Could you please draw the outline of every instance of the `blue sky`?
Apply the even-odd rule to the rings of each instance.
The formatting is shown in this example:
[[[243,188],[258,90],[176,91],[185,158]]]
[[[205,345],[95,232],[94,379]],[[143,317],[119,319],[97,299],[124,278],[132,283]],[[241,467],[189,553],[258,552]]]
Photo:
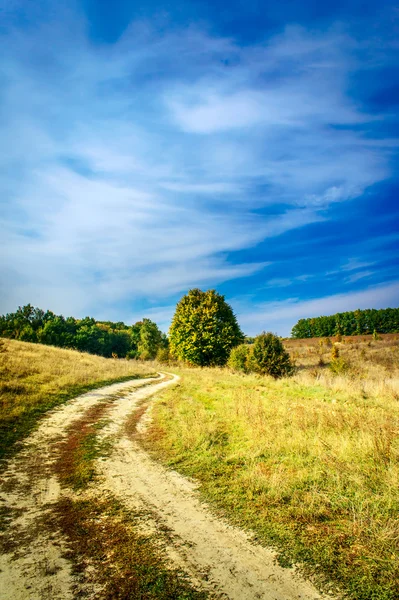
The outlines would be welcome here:
[[[245,332],[252,335],[267,329],[286,336],[298,318],[360,308],[399,306],[398,250],[399,58],[399,11],[393,2],[316,2],[292,0],[275,4],[256,1],[211,2],[146,2],[87,0],[63,2],[0,0],[0,114],[2,159],[0,169],[1,227],[0,312],[14,311],[18,305],[29,303],[63,314],[133,322],[147,315],[166,330],[178,299],[191,287],[217,288],[232,305]]]

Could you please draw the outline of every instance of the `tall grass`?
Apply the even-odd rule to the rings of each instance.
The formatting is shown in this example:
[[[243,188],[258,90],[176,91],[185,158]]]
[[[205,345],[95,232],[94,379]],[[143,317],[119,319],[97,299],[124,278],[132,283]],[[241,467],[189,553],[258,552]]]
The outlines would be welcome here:
[[[232,519],[256,531],[260,539],[278,548],[283,564],[302,563],[325,581],[330,580],[357,600],[392,600],[399,597],[399,380],[398,341],[392,337],[378,341],[366,340],[340,343],[340,355],[345,366],[339,374],[331,370],[331,345],[318,340],[289,342],[285,345],[297,363],[298,371],[295,377],[276,381],[267,377],[234,374],[222,369],[181,369],[182,378],[178,387],[165,392],[156,406],[149,445],[161,457],[171,465],[200,480],[202,492]]]
[[[91,389],[116,381],[121,381],[132,378],[147,376],[154,372],[153,365],[131,361],[105,358],[75,351],[5,339],[0,339],[0,458],[11,452],[16,441],[21,439],[31,431],[40,416],[48,410],[72,397]]]

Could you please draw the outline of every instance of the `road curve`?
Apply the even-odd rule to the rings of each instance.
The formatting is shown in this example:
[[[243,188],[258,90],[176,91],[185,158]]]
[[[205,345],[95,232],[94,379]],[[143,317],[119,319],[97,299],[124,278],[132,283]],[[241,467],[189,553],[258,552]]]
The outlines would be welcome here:
[[[175,375],[159,374],[163,381],[137,380],[113,385],[82,395],[48,414],[42,421],[37,431],[27,440],[22,451],[9,462],[0,484],[0,499],[9,512],[9,523],[0,560],[0,598],[4,600],[39,600],[46,598],[69,600],[77,597],[78,584],[68,561],[63,556],[67,542],[56,532],[51,535],[43,533],[42,521],[63,492],[54,473],[55,449],[71,424],[97,403],[113,397],[113,401],[107,412],[108,425],[102,429],[100,435],[113,441],[113,450],[109,457],[98,461],[97,468],[101,478],[96,483],[96,491],[110,492],[128,508],[147,510],[147,526],[156,533],[157,528],[169,531],[169,553],[171,562],[185,570],[195,583],[209,592],[210,597],[234,600],[314,600],[328,597],[319,593],[293,569],[284,569],[277,565],[274,552],[252,542],[249,535],[216,517],[207,505],[201,502],[194,482],[152,460],[140,445],[139,439],[126,430],[126,420],[146,402],[151,406],[148,400],[168,386],[176,384],[179,378]],[[135,426],[142,436],[149,414],[147,410]],[[95,589],[85,589],[88,598],[97,598]]]

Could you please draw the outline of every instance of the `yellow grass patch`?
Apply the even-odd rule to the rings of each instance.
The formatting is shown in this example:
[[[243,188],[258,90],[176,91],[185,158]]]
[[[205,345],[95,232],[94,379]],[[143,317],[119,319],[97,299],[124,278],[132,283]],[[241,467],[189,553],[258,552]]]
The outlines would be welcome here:
[[[331,344],[315,340],[288,341],[286,345],[298,367],[295,377],[279,380],[251,375],[238,375],[222,369],[180,369],[181,381],[177,387],[162,394],[153,412],[155,420],[148,443],[157,455],[174,467],[200,480],[202,492],[232,519],[256,531],[260,539],[280,549],[282,563],[302,562],[317,575],[323,574],[356,600],[393,600],[399,597],[399,351],[397,336],[388,336],[380,340],[345,339],[339,345],[339,355],[346,363],[345,369],[337,374],[330,369]]]
[[[154,373],[154,365],[139,362],[119,359],[109,359],[71,350],[1,338],[0,343],[0,428],[1,438],[0,455],[9,450],[13,443],[28,433],[42,413],[68,399],[92,388],[120,380],[148,376]]]

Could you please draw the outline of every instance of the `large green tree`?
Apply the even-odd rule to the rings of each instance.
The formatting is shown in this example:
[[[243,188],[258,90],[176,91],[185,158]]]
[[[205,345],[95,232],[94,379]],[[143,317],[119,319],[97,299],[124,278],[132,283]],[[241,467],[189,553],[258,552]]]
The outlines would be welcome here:
[[[179,301],[169,332],[170,348],[172,355],[191,364],[200,366],[223,365],[227,362],[231,349],[245,340],[232,309],[222,296],[214,290],[202,291],[198,289],[192,289]]]

